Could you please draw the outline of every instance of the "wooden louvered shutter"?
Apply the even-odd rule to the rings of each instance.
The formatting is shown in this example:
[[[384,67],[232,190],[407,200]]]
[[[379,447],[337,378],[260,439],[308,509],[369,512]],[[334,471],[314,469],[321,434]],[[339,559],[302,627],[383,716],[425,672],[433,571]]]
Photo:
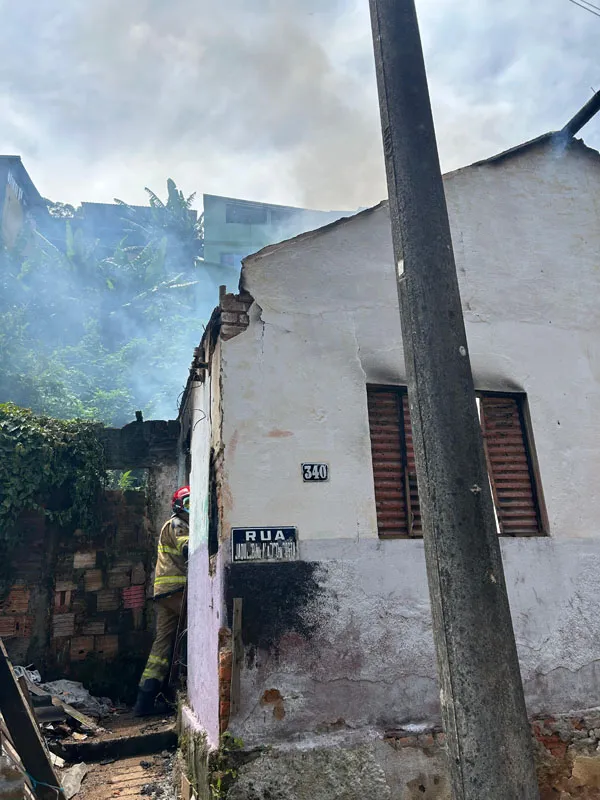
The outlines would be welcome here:
[[[422,526],[414,452],[408,395],[404,392],[402,396],[404,431],[404,437],[406,452],[406,483],[408,487],[409,509],[409,532],[411,536],[422,536]]]
[[[527,440],[523,417],[518,401],[513,397],[491,396],[482,396],[480,400],[481,404],[481,419],[491,484],[501,534],[515,536],[536,535],[541,532],[533,474],[527,448]]]
[[[406,499],[405,478],[406,459],[403,438],[403,430],[402,395],[397,391],[376,389],[368,387],[368,408],[378,527],[379,537],[387,537],[408,536],[409,524]]]

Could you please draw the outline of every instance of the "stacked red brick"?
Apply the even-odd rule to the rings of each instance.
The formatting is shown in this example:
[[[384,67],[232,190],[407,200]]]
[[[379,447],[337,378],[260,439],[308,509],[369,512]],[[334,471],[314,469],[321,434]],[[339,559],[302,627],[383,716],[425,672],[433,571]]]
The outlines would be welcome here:
[[[231,710],[231,684],[233,659],[231,630],[222,627],[219,632],[219,721],[221,734],[227,730],[229,722]]]
[[[236,336],[247,328],[249,324],[249,317],[248,313],[253,301],[251,295],[246,292],[242,292],[237,295],[231,293],[222,295],[220,299],[221,336],[225,341]]]

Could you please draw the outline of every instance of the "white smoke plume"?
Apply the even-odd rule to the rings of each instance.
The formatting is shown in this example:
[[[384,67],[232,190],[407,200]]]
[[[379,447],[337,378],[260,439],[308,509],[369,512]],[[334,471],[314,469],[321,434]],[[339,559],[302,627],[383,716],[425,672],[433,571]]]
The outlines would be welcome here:
[[[311,207],[350,209],[379,201],[385,190],[367,0],[104,0],[94,3],[87,0],[0,0],[0,116],[0,152],[21,154],[42,194],[75,204],[83,200],[110,201],[117,195],[131,202],[143,202],[143,186],[161,187],[169,175],[184,189]],[[530,0],[417,0],[443,168],[453,169],[563,125],[600,85],[597,54],[600,19],[563,0],[541,3]],[[600,145],[600,121],[587,126],[583,135],[591,145]]]

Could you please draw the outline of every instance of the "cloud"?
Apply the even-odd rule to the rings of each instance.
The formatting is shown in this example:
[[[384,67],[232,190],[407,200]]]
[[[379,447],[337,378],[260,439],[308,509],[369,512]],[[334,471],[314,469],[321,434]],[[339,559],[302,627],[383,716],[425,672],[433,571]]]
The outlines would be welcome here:
[[[166,176],[173,177],[186,193],[197,191],[324,208],[352,208],[378,202],[385,190],[367,0],[103,0],[97,4],[79,0],[20,0],[0,0],[2,65],[0,69],[0,152],[21,154],[32,177],[44,195],[65,201],[125,199],[140,202],[145,184],[163,193]],[[600,85],[596,54],[600,20],[564,0],[536,3],[531,0],[419,0],[418,6],[443,169],[453,169],[563,125]],[[600,147],[600,122],[596,120],[583,131],[587,142]]]

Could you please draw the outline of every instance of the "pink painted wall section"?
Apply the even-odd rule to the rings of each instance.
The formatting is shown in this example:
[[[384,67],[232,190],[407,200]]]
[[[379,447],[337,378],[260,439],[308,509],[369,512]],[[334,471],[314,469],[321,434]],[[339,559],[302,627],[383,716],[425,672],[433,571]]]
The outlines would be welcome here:
[[[220,569],[214,578],[209,575],[208,554],[207,548],[203,545],[191,555],[189,566],[188,601],[188,688],[189,709],[186,718],[194,729],[200,729],[206,732],[209,747],[218,747],[219,735],[219,687],[218,664],[218,636],[221,613]]]

